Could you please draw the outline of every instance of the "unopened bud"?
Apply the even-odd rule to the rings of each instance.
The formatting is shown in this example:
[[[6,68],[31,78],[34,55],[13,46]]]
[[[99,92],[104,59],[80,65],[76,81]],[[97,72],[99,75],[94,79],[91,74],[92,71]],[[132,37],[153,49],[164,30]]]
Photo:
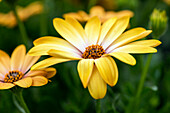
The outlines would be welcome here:
[[[150,18],[149,27],[153,32],[152,31],[153,38],[158,38],[164,34],[167,28],[167,23],[168,17],[167,19],[166,11],[165,10],[161,11],[157,9],[154,9],[154,10],[151,15]]]

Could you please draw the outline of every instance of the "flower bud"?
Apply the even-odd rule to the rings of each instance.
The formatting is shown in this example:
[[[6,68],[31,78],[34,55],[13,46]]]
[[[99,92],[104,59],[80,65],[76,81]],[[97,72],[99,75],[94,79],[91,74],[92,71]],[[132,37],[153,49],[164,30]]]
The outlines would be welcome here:
[[[153,38],[158,38],[164,34],[167,28],[167,23],[168,17],[167,19],[166,11],[165,10],[161,11],[157,9],[154,9],[154,10],[151,15],[150,18],[149,27],[153,32],[152,31]]]

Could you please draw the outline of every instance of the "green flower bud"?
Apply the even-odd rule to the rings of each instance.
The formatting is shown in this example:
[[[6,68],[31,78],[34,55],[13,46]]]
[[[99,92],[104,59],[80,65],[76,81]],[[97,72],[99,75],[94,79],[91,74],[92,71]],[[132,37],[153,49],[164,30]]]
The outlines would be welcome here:
[[[157,9],[154,9],[154,10],[150,17],[149,27],[153,32],[152,31],[153,38],[158,38],[164,34],[167,28],[167,24],[168,26],[167,22],[168,18],[166,14],[166,11],[165,10],[161,11]]]

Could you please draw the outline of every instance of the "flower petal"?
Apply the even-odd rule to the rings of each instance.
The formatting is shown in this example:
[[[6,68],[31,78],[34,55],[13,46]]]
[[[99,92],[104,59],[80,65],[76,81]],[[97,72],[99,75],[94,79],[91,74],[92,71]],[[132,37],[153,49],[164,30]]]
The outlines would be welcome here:
[[[25,73],[29,70],[31,66],[37,62],[40,57],[41,56],[31,56],[27,53],[21,70],[24,74]]]
[[[26,88],[30,87],[32,85],[32,81],[31,77],[28,77],[24,78],[18,81],[17,81],[13,83],[21,87]]]
[[[114,41],[106,51],[108,53],[114,49],[121,46],[133,41],[143,38],[150,34],[152,31],[150,30],[146,30],[143,28],[136,28],[129,30],[122,34],[118,39]]]
[[[32,77],[32,86],[42,86],[48,83],[48,79],[43,76],[34,76],[36,77]]]
[[[65,20],[67,22],[71,25],[73,25],[71,26],[75,28],[75,31],[76,29],[79,34],[80,34],[84,41],[85,42],[87,37],[85,32],[82,26],[78,21],[73,18],[69,17],[66,17]]]
[[[81,56],[77,54],[66,50],[67,51],[63,50],[64,51],[60,50],[56,50],[52,49],[53,50],[48,51],[48,53],[50,56],[57,57],[62,57],[67,59],[71,59],[75,60],[82,59],[82,56]]]
[[[126,45],[121,47],[120,47],[116,49],[115,49],[112,51],[110,52],[118,52],[131,53],[156,53],[157,51],[158,50],[152,47],[145,46],[139,45]]]
[[[26,52],[26,49],[24,45],[19,45],[21,46],[16,47],[12,54],[11,59],[11,70],[19,70],[20,71],[23,64]]]
[[[9,55],[5,52],[1,50],[0,51],[0,61],[6,69],[7,70],[9,71],[10,69],[10,59]]]
[[[41,46],[39,48],[38,46],[39,50],[37,50],[37,52],[41,51],[42,53],[41,49],[43,50],[46,49],[43,53],[46,54],[47,54],[47,52],[51,49],[61,50],[65,50],[73,52],[79,54],[81,54],[81,52],[68,42],[63,39],[55,37],[47,36],[46,37],[42,37],[37,39],[33,42],[35,46],[40,45],[43,45]],[[45,47],[47,46],[45,45],[44,45],[41,44],[49,44],[47,45],[50,47],[44,48]],[[35,50],[30,50],[29,53],[31,53]],[[42,46],[43,46],[45,46],[43,47]]]
[[[97,44],[98,39],[99,37],[100,31],[101,23],[98,17],[94,17],[89,20],[88,21],[85,26],[85,31],[87,35],[87,40],[88,46],[93,44]]]
[[[4,81],[4,77],[5,77],[1,72],[0,75],[0,80],[3,81]]]
[[[77,19],[75,20],[83,21],[82,17],[80,17],[82,16],[77,13],[70,12],[72,13],[67,13],[63,15],[64,18],[71,17]]]
[[[108,19],[106,22],[105,21],[101,27],[101,32],[100,37],[98,41],[99,46],[100,45],[107,34],[115,22],[116,22],[117,18],[116,17]]]
[[[53,21],[54,26],[58,33],[62,36],[78,49],[82,52],[86,51],[85,50],[86,45],[83,39],[83,37],[81,37],[81,33],[80,35],[75,28],[67,22],[59,18],[55,18]]]
[[[116,22],[111,28],[104,39],[101,45],[102,45],[105,50],[114,40],[115,40],[120,36],[127,27],[128,26],[130,17],[128,16],[124,16],[126,17],[123,17],[117,20]]]
[[[89,16],[85,11],[80,10],[79,12],[78,10],[78,14],[82,17],[82,20],[79,20],[83,22],[89,20],[90,17]]]
[[[104,17],[105,11],[103,7],[99,6],[95,6],[91,8],[89,12],[90,12],[90,17],[97,16],[100,18]]]
[[[57,72],[55,68],[44,68],[46,69],[42,69],[46,72],[45,77],[48,78],[52,78],[56,73]]]
[[[123,62],[131,65],[135,65],[136,63],[136,62],[135,58],[131,55],[127,53],[119,52],[113,52],[108,54],[118,59]]]
[[[134,13],[132,11],[128,10],[121,10],[123,11],[116,12],[110,11],[106,12],[106,16],[107,18],[111,16],[112,15],[114,15],[111,17],[115,16],[119,18],[123,17],[124,16],[128,16],[133,17]],[[114,13],[112,13],[112,12],[113,12]]]
[[[98,59],[95,60],[95,63],[97,68],[100,73],[101,76],[105,82],[111,86],[113,86],[117,83],[118,79],[118,71],[117,66],[114,60],[109,56],[105,57],[102,57]]]
[[[160,45],[162,43],[158,40],[152,39],[148,40],[143,40],[130,43],[127,45],[138,45],[145,46],[156,47]]]
[[[1,91],[3,89],[9,89],[15,86],[14,84],[10,83],[4,83],[0,82],[0,87]]]
[[[45,76],[46,74],[47,73],[43,70],[33,70],[29,71],[25,76],[24,74],[24,78],[28,77],[39,76]]]
[[[72,59],[67,59],[59,58],[51,57],[49,58],[48,58],[44,60],[39,62],[32,66],[31,70],[37,70],[45,68],[52,65],[64,62],[69,61]]]
[[[9,70],[6,69],[4,65],[0,62],[0,74],[1,72],[4,76],[7,72],[8,73]]]
[[[91,95],[94,99],[101,99],[106,95],[107,87],[106,83],[105,82],[102,78],[96,67],[97,66],[94,66],[92,74],[88,85],[88,89]]]
[[[94,63],[94,59],[83,59],[78,62],[78,66],[77,67],[80,78],[84,87],[85,88],[86,88],[90,79],[93,69]]]

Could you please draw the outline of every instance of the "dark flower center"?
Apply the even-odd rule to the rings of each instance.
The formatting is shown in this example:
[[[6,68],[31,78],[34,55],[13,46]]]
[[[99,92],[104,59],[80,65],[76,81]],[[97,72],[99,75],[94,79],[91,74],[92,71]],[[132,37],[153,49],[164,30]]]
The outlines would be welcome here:
[[[21,78],[25,75],[23,73],[17,70],[15,71],[8,71],[10,72],[6,74],[4,80],[5,83],[12,83],[17,81],[21,79],[23,79]]]
[[[104,53],[105,55],[105,51],[102,46],[98,45],[93,45],[86,47],[86,49],[82,56],[84,59],[95,59],[100,58]]]

